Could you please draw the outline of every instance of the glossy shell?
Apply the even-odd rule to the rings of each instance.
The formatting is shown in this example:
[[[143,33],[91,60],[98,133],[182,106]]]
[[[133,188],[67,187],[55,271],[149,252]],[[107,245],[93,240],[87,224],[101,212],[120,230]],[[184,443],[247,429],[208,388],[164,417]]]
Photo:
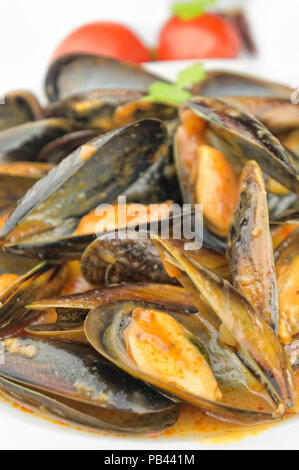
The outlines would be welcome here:
[[[194,95],[199,95],[216,98],[220,98],[226,96],[232,96],[243,97],[247,96],[254,97],[281,97],[289,99],[293,91],[292,89],[286,86],[252,76],[249,75],[223,71],[208,71],[207,74],[206,79],[199,83],[194,85],[192,91]]]
[[[16,91],[8,93],[4,96],[4,102],[1,106],[0,111],[0,131],[16,126],[23,124],[29,121],[34,121],[43,118],[43,111],[35,96],[27,91]]]
[[[100,429],[137,432],[149,432],[161,430],[171,425],[176,421],[178,414],[177,406],[153,390],[114,367],[91,349],[83,344],[73,344],[69,342],[45,340],[34,337],[17,337],[5,339],[1,342],[4,352],[5,364],[0,365],[0,375],[8,380],[9,384],[2,383],[4,390],[14,391],[23,402],[28,403],[34,398],[36,404],[46,403],[46,410],[52,412],[57,416],[68,419],[74,422]],[[12,390],[11,382],[20,388]]]
[[[292,408],[296,402],[296,392],[291,367],[285,352],[271,328],[243,295],[238,292],[230,283],[210,270],[193,261],[189,254],[174,242],[169,240],[160,239],[156,242],[161,251],[168,261],[177,278],[186,289],[192,297],[194,303],[200,311],[202,301],[206,302],[235,340],[239,347],[239,356],[245,365],[259,376],[262,383],[266,384],[269,393],[276,402],[279,408],[284,407],[288,409]]]
[[[14,282],[8,289],[1,293],[0,298],[0,335],[3,327],[14,325],[20,325],[21,322],[35,315],[31,310],[26,308],[28,304],[36,300],[59,294],[67,279],[68,269],[64,266],[51,266],[44,264],[37,266]]]
[[[230,270],[234,286],[244,295],[271,326],[277,335],[279,322],[279,304],[277,283],[275,270],[272,241],[269,224],[269,217],[266,190],[261,169],[256,162],[248,162],[244,168],[241,176],[239,201],[230,228],[227,253],[229,258]]]
[[[144,70],[139,66],[100,56],[84,54],[75,54],[73,55],[67,55],[54,62],[50,67],[47,74],[45,86],[48,97],[50,101],[54,102],[75,94],[97,89],[128,89],[145,91],[154,82],[162,79]]]
[[[156,305],[137,302],[120,302],[100,307],[90,312],[85,322],[85,334],[93,347],[113,363],[132,375],[143,380],[160,389],[165,393],[176,397],[193,405],[201,408],[206,412],[223,420],[247,425],[254,422],[272,420],[279,416],[270,405],[266,413],[234,406],[227,402],[214,402],[180,389],[171,383],[166,383],[161,379],[157,379],[145,373],[136,366],[129,356],[125,348],[122,332],[130,322],[130,316],[134,309],[141,307],[146,309],[157,308]],[[236,389],[236,376],[242,384],[240,377],[247,373],[235,356],[228,350],[223,350],[215,341],[215,334],[213,324],[203,324],[198,314],[188,315],[183,310],[173,313],[166,301],[162,311],[170,315],[187,328],[197,339],[201,344],[216,377],[221,380],[222,385],[221,390],[225,396],[225,387]]]
[[[160,121],[152,120],[144,120],[101,137],[80,148],[64,160],[28,192],[17,208],[4,225],[0,235],[8,240],[15,240],[27,234],[32,235],[44,232],[49,242],[62,237],[64,233],[69,235],[70,227],[74,230],[82,216],[89,212],[100,204],[112,202],[130,186],[144,172],[154,163],[157,158],[161,158],[161,149],[166,143],[167,134],[164,126]],[[50,233],[48,239],[46,230],[52,230],[59,227],[59,236],[54,236]]]
[[[74,127],[72,122],[63,118],[58,119],[49,119],[23,124],[0,132],[0,162],[27,161],[33,162],[37,160],[37,157],[40,151],[50,142],[72,131]]]
[[[237,166],[241,167],[249,160],[256,160],[263,170],[274,179],[293,192],[299,195],[299,176],[288,154],[277,139],[257,120],[251,116],[234,107],[227,104],[220,100],[198,97],[187,102],[184,106],[188,106],[191,109],[200,117],[206,121],[208,125],[207,134],[208,139],[212,146],[217,148],[233,163]]]

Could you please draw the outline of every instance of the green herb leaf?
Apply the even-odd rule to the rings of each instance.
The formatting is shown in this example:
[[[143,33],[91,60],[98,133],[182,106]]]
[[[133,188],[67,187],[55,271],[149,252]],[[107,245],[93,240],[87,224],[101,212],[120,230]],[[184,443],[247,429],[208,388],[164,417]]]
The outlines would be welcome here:
[[[196,63],[179,73],[178,78],[177,85],[181,88],[183,88],[189,85],[201,82],[203,80],[206,78],[206,73],[204,67],[202,63]]]
[[[217,0],[193,0],[195,1],[180,2],[175,4],[172,8],[172,12],[176,15],[181,19],[187,21],[203,15],[207,8],[211,6],[215,5]]]
[[[152,99],[158,101],[168,102],[172,102],[178,104],[180,104],[191,97],[191,93],[187,91],[176,85],[169,84],[161,82],[154,82],[149,88],[149,96],[144,99]]]

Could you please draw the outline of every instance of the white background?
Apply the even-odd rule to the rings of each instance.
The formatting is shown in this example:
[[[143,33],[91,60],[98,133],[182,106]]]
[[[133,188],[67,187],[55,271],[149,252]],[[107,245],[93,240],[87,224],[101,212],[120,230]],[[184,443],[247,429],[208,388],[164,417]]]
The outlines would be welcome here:
[[[51,55],[58,42],[75,27],[90,21],[105,19],[121,21],[133,27],[147,43],[153,46],[160,27],[166,19],[171,0],[5,0],[1,0],[0,7],[0,95],[11,89],[20,88],[28,88],[39,92],[42,88],[42,79]],[[260,52],[259,58],[252,60],[244,59],[228,66],[283,80],[290,83],[295,87],[299,86],[299,27],[299,0],[249,0],[241,2],[229,1],[223,3],[242,3],[246,5]],[[164,442],[149,440],[136,440],[105,438],[60,427],[33,416],[22,413],[8,404],[0,403],[0,449],[101,449],[169,448],[178,449],[204,449],[208,447],[197,442],[186,441]],[[237,444],[232,448],[279,449],[299,448],[298,441],[299,420],[281,425],[259,436]],[[164,64],[161,68],[162,73],[173,76],[177,69],[177,64]]]
[[[167,17],[172,0],[1,0],[0,5],[0,95],[13,88],[25,88],[41,90],[42,82],[51,54],[60,40],[74,28],[90,21],[108,19],[120,21],[133,27],[148,44],[154,45],[160,28]],[[299,86],[299,71],[298,67],[299,57],[299,0],[220,0],[220,4],[242,4],[247,7],[261,55],[251,67],[253,73],[261,73],[286,80],[295,86]]]

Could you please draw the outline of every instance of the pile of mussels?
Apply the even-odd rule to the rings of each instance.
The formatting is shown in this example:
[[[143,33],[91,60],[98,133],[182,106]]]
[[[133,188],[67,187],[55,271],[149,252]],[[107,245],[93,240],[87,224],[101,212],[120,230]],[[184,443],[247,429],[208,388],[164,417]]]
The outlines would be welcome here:
[[[299,363],[299,232],[297,228],[299,211],[299,106],[291,103],[292,89],[248,76],[219,71],[208,72],[205,80],[191,87],[192,97],[181,105],[144,99],[148,88],[158,78],[139,67],[98,56],[72,55],[61,58],[50,66],[46,79],[47,105],[42,107],[30,92],[10,92],[0,108],[0,215],[2,228],[0,236],[0,346],[2,350],[0,369],[0,392],[8,398],[40,413],[89,428],[139,433],[158,432],[174,424],[179,417],[180,403],[185,402],[220,420],[247,426],[281,419],[297,407],[295,373]],[[171,226],[170,237],[144,237],[150,221],[140,220],[144,227],[138,232],[115,222],[100,224],[95,209],[102,204],[115,204],[120,194],[127,197],[126,212],[140,204],[163,203],[163,211],[151,213],[151,218],[160,223],[167,218]],[[173,237],[175,220],[170,211],[171,203],[203,204],[203,247],[199,250],[186,249],[186,240]],[[109,230],[120,235],[125,228],[126,236],[109,237]]]

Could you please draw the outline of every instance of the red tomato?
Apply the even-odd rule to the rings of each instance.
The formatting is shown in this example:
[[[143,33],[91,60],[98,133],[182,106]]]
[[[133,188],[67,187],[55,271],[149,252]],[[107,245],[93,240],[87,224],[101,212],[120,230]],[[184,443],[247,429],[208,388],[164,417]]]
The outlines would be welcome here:
[[[160,35],[158,51],[158,60],[178,60],[207,58],[234,58],[238,56],[241,50],[242,46],[241,38],[235,28],[228,22],[219,15],[207,13],[191,20],[183,20],[176,16],[172,17],[165,25]]]
[[[150,54],[148,50],[136,35],[126,27],[120,24],[111,22],[95,22],[81,27],[77,29],[64,39],[54,52],[52,59],[56,59],[68,53],[84,53],[97,54],[136,63],[147,62],[150,58]]]

